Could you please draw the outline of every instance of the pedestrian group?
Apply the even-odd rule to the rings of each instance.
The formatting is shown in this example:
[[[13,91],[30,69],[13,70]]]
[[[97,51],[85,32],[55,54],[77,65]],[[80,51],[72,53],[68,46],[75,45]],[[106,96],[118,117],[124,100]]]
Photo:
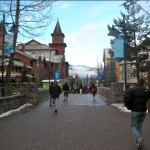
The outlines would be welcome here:
[[[92,94],[93,98],[94,101],[95,99],[95,97],[97,92],[97,88],[95,84],[93,83],[92,82],[91,86],[87,86],[80,84],[80,86],[79,88],[77,84],[72,85],[74,86],[69,87],[68,83],[67,82],[66,80],[65,82],[62,87],[62,89],[60,86],[57,81],[58,80],[54,80],[54,82],[51,82],[49,87],[50,101],[50,106],[54,106],[55,110],[55,113],[57,113],[58,109],[58,103],[60,94],[63,92],[64,96],[64,102],[67,102],[68,101],[68,97],[69,93],[78,94],[76,93],[85,94],[90,94],[88,93]]]

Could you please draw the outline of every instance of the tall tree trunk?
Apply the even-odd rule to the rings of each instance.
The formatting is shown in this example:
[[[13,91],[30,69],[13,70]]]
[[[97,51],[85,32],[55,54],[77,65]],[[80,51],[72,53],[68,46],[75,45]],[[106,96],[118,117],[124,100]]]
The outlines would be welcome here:
[[[14,30],[17,32],[14,33],[13,44],[14,53],[12,53],[11,52],[9,61],[8,66],[6,71],[5,84],[5,96],[8,96],[10,92],[9,91],[9,86],[11,75],[11,71],[13,67],[13,63],[15,50],[16,46],[18,32],[19,20],[20,9],[19,11],[20,5],[20,0],[16,0],[16,10],[15,25],[16,29]]]

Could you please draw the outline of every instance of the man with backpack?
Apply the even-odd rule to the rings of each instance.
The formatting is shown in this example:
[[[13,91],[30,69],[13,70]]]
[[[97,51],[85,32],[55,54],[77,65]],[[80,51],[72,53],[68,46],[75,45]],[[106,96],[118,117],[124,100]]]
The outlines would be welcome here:
[[[132,132],[135,142],[135,143],[139,149],[141,148],[143,143],[143,139],[141,135],[142,127],[144,121],[146,116],[147,106],[148,99],[150,98],[150,91],[143,86],[144,85],[144,81],[143,79],[139,79],[136,86],[133,87],[128,90],[125,97],[125,105],[127,108],[127,109],[131,110],[131,126]]]

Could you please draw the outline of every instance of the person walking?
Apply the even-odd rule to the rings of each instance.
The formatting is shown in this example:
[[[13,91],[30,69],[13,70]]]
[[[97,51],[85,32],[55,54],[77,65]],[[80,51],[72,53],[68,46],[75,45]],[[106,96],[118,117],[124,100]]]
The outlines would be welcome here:
[[[51,93],[51,89],[53,85],[53,82],[51,82],[49,88],[50,100],[50,105],[51,107],[53,103],[52,99],[53,101]]]
[[[77,94],[78,92],[78,86],[75,82],[73,86],[74,92],[74,94]]]
[[[61,89],[56,80],[55,79],[52,87],[51,85],[49,92],[50,90],[50,94],[52,98],[54,105],[55,111],[57,114],[58,104],[59,96],[61,93]]]
[[[143,144],[143,139],[141,135],[142,131],[142,126],[146,116],[147,106],[148,99],[150,98],[150,91],[143,86],[144,84],[144,80],[140,78],[137,83],[137,85],[131,88],[127,91],[125,100],[125,104],[127,108],[127,109],[131,110],[131,126],[133,137],[135,141],[136,146],[137,144],[138,149],[141,149]]]
[[[68,99],[69,86],[67,82],[65,82],[65,84],[63,86],[64,97],[64,101],[67,101]]]
[[[89,84],[86,88],[86,93],[90,94],[90,87]]]
[[[95,100],[95,96],[97,92],[97,88],[95,84],[93,83],[92,82],[91,88],[92,90],[93,100]]]
[[[82,94],[83,90],[82,92],[83,88],[82,84],[80,84],[79,89],[79,93]]]

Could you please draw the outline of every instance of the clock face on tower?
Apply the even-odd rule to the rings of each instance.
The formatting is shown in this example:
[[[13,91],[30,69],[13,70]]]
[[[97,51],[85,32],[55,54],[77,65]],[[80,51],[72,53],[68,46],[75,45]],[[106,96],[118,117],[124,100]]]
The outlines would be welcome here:
[[[60,42],[60,37],[56,37],[56,42]]]

